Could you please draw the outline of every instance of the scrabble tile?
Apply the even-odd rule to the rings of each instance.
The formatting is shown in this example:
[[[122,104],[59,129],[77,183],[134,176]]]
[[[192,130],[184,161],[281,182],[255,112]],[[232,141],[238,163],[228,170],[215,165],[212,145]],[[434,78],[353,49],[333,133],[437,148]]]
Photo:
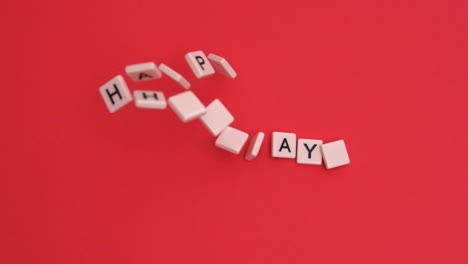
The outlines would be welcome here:
[[[200,118],[204,125],[206,126],[213,136],[218,136],[221,132],[224,129],[231,124],[234,120],[234,118],[221,102],[217,99],[207,106],[206,111],[207,109],[206,113]]]
[[[326,168],[329,169],[349,164],[351,162],[350,161],[345,144],[343,140],[338,140],[338,141],[327,143],[322,145],[321,148],[323,158]]]
[[[323,142],[322,140],[306,139],[300,139],[298,140],[297,149],[297,162],[298,164],[302,164],[321,165],[322,163],[322,156],[320,148]]]
[[[134,91],[135,105],[140,108],[162,109],[165,109],[167,106],[167,102],[166,102],[164,94],[162,92],[150,91]]]
[[[142,81],[156,79],[161,78],[162,74],[161,72],[156,65],[152,62],[148,62],[146,63],[142,63],[138,64],[130,65],[125,68],[125,70],[128,76],[134,81]]]
[[[221,57],[214,54],[209,54],[208,57],[209,61],[213,64],[212,65],[216,70],[218,72],[226,76],[232,78],[236,78],[237,74],[227,61],[226,59]]]
[[[186,89],[189,89],[191,85],[184,77],[166,65],[164,64],[160,64],[159,68],[161,71],[172,79],[179,83],[180,85]]]
[[[271,153],[272,157],[283,158],[289,158],[294,159],[296,156],[296,134],[292,133],[277,132],[273,132],[272,135],[272,146]]]
[[[227,126],[221,133],[218,137],[215,143],[215,145],[223,149],[233,153],[235,154],[239,154],[246,142],[248,138],[248,134],[244,132],[234,128]]]
[[[204,51],[196,51],[194,52],[186,53],[185,58],[187,62],[197,78],[200,79],[200,78],[209,76],[215,73],[214,69],[207,58],[203,52]]]
[[[99,89],[101,94],[107,106],[109,111],[112,113],[116,111],[124,106],[133,100],[132,96],[125,82],[124,78],[120,74],[103,85]]]
[[[195,119],[200,117],[206,113],[206,109],[204,106],[194,93],[190,91],[187,91],[173,96],[168,99],[169,106],[171,107],[180,119],[184,122],[188,122]]]
[[[245,158],[247,160],[251,160],[255,158],[258,154],[261,146],[263,142],[264,137],[264,133],[260,132],[259,132],[251,139]]]

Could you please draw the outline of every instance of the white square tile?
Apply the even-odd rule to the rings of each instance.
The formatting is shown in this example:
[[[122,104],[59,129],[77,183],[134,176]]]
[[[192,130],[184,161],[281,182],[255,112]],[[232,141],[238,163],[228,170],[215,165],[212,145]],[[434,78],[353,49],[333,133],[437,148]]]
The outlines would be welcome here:
[[[203,52],[204,51],[196,51],[194,52],[186,53],[185,58],[187,62],[197,78],[199,79],[203,77],[209,76],[215,73],[214,69],[207,58]]]
[[[349,164],[351,162],[350,161],[345,144],[343,140],[338,140],[338,141],[327,143],[322,145],[321,148],[323,158],[326,168],[329,169]]]
[[[206,109],[199,99],[192,91],[187,91],[173,96],[168,99],[169,105],[183,122],[188,122],[195,119],[200,117],[206,113]]]
[[[296,134],[292,133],[277,132],[273,132],[272,135],[272,147],[271,151],[272,157],[285,158],[289,158],[294,159],[296,156]]]
[[[248,138],[248,134],[244,132],[234,128],[227,126],[221,133],[218,137],[215,143],[215,145],[223,149],[233,153],[235,154],[239,154],[246,142]]]
[[[218,56],[214,54],[210,54],[209,53],[208,58],[212,64],[212,65],[216,70],[218,72],[226,76],[232,78],[236,78],[237,74],[234,69],[233,69],[225,58]]]
[[[216,136],[220,134],[222,130],[223,130],[233,122],[234,118],[221,102],[217,99],[210,104],[206,108],[206,113],[200,118],[203,123],[208,129],[213,136]]]
[[[166,102],[164,94],[162,92],[152,91],[134,91],[135,105],[140,108],[162,109],[165,109],[167,106],[167,102]]]
[[[264,139],[264,133],[260,132],[259,131],[251,140],[249,146],[246,153],[245,158],[247,160],[251,160],[255,158],[258,155],[259,151]]]
[[[164,64],[160,64],[159,69],[165,74],[169,77],[177,82],[183,87],[186,89],[189,89],[191,85],[184,77],[175,71],[171,68]]]
[[[103,85],[99,89],[101,94],[107,106],[109,111],[112,113],[116,111],[127,104],[133,100],[132,96],[128,88],[124,79],[120,74]]]
[[[152,62],[148,62],[146,63],[142,63],[126,66],[125,70],[128,76],[134,81],[142,81],[156,79],[161,78],[162,74],[161,72],[156,65]]]
[[[322,140],[306,139],[300,139],[298,140],[297,149],[297,162],[298,164],[302,164],[321,165],[322,163],[322,156],[320,148],[323,142]]]

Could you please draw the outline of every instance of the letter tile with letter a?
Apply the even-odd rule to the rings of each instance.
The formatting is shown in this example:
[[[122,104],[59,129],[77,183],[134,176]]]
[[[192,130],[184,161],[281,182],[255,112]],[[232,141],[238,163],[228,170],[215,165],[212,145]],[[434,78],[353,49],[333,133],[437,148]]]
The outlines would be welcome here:
[[[216,72],[215,71],[214,69],[207,58],[203,52],[204,51],[196,51],[194,52],[186,53],[185,58],[190,67],[198,79],[212,75]]]
[[[118,110],[133,100],[132,96],[125,82],[124,78],[120,75],[118,75],[99,88],[101,94],[107,106],[109,111],[112,113]]]
[[[127,66],[125,70],[128,76],[134,81],[143,81],[147,80],[158,79],[162,77],[162,74],[158,67],[152,62],[146,62],[148,63],[143,63],[131,65]]]
[[[283,158],[290,158],[292,159],[296,158],[296,134],[292,133],[277,132],[273,132],[272,135],[272,147],[271,151],[272,157]]]

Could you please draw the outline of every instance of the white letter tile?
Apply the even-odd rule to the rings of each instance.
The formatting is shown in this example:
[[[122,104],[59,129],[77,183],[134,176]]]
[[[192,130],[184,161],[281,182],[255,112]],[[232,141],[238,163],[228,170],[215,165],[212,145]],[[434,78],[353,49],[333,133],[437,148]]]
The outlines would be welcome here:
[[[204,106],[194,93],[190,91],[187,91],[173,96],[168,99],[169,106],[171,107],[180,119],[184,122],[188,122],[195,119],[200,117],[206,113],[206,109]]]
[[[116,111],[127,104],[133,100],[132,96],[128,88],[124,79],[120,74],[109,81],[99,88],[101,94],[107,106],[109,111],[112,113]]]
[[[196,52],[191,52],[186,54],[185,57],[186,60],[193,72],[198,79],[209,76],[215,73],[214,69],[207,58],[203,52],[204,51],[194,51]]]
[[[159,69],[165,74],[169,77],[177,82],[183,87],[186,89],[189,89],[191,85],[190,84],[184,77],[175,71],[171,68],[164,64],[160,64]]]
[[[222,130],[223,130],[233,122],[234,118],[221,102],[217,99],[206,107],[207,112],[200,118],[203,123],[208,129],[213,136],[216,136],[220,134]]]
[[[259,151],[264,139],[264,133],[260,132],[259,132],[251,139],[245,158],[247,160],[251,160],[255,158],[258,155]]]
[[[297,149],[297,162],[298,164],[302,164],[321,165],[322,163],[322,156],[320,148],[323,142],[322,140],[306,139],[300,139],[298,140]]]
[[[322,154],[325,165],[327,169],[329,169],[349,164],[351,162],[350,161],[345,144],[343,140],[339,140],[337,141],[324,144],[321,146]]]
[[[166,102],[164,94],[162,92],[150,91],[134,91],[135,105],[140,108],[162,109],[165,109],[167,106],[167,102]]]
[[[223,58],[214,54],[210,54],[209,53],[208,58],[217,72],[221,73],[221,74],[231,78],[235,78],[237,75],[233,68],[230,65],[225,58]]]
[[[272,135],[272,147],[271,151],[272,157],[283,158],[289,158],[294,159],[296,156],[296,134],[292,133],[277,132],[273,132]]]
[[[221,133],[218,137],[215,143],[215,145],[223,149],[233,153],[235,154],[239,154],[246,142],[248,138],[248,134],[244,132],[234,128],[227,126]]]
[[[146,63],[142,63],[138,64],[130,65],[125,68],[125,70],[128,76],[134,81],[142,81],[156,79],[161,78],[162,74],[161,72],[156,65],[152,62],[148,62]]]

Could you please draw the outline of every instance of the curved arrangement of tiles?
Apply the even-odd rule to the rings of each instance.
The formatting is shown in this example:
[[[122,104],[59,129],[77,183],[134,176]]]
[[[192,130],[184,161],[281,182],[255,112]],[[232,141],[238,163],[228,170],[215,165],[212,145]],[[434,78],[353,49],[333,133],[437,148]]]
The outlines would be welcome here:
[[[99,88],[102,97],[109,111],[113,113],[134,100],[137,108],[166,109],[168,104],[182,122],[188,122],[199,118],[213,136],[217,137],[215,145],[234,154],[239,154],[249,138],[248,134],[231,126],[235,119],[218,98],[205,107],[195,94],[191,91],[186,91],[173,96],[166,100],[163,92],[135,90],[132,95],[122,75],[118,75]],[[322,160],[328,170],[329,169],[349,164],[350,162],[347,150],[344,141],[340,140],[323,144],[323,140],[299,138],[296,143],[296,133],[272,132],[271,157],[295,159],[298,164],[322,165]],[[206,56],[202,50],[186,53],[185,59],[195,75],[199,79],[212,75],[217,72],[230,78],[234,78],[238,75],[225,58],[212,54]],[[181,85],[184,89],[189,89],[191,85],[183,76],[164,64],[157,65],[151,61],[127,66],[125,70],[130,79],[136,82],[158,79],[166,75]],[[252,160],[257,156],[265,136],[263,132],[259,132],[251,138],[245,157],[246,160]]]

